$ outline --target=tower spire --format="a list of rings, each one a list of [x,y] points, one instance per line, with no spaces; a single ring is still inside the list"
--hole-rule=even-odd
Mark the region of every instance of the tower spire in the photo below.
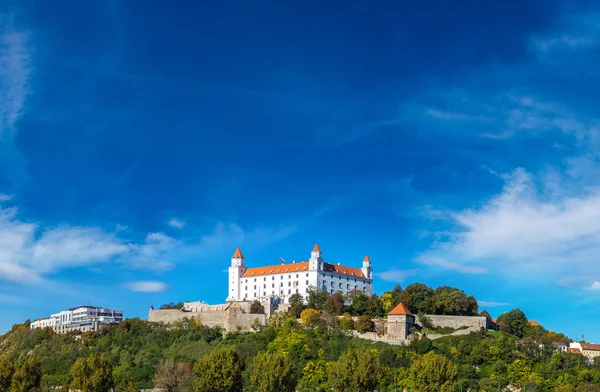
[[[234,253],[233,258],[244,258],[244,257],[242,253],[240,248],[239,247],[237,248],[236,249]]]

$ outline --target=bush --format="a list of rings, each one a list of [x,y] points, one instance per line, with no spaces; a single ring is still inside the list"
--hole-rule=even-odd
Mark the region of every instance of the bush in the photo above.
[[[303,324],[307,327],[313,327],[318,325],[320,321],[320,314],[317,310],[310,308],[302,311],[300,315]]]
[[[250,313],[253,314],[265,314],[265,310],[263,305],[258,301],[255,300],[251,305],[250,309]]]
[[[350,314],[346,313],[340,318],[339,325],[342,329],[348,330],[352,330],[354,327],[354,323],[352,318]]]
[[[354,325],[356,330],[360,332],[368,332],[373,330],[373,323],[371,319],[368,315],[358,316],[356,323],[355,321]]]

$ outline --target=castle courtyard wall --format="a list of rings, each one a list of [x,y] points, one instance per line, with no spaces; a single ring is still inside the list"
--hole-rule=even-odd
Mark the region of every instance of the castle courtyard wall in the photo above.
[[[478,329],[482,328],[488,329],[492,329],[491,322],[487,317],[479,316],[461,316],[439,315],[426,315],[426,317],[430,319],[434,327],[447,327],[451,328],[456,329],[463,327],[474,328]],[[417,319],[417,323],[419,322]]]

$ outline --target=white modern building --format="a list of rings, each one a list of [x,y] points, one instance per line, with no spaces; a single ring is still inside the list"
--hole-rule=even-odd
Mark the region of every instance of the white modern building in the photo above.
[[[362,268],[354,268],[325,262],[322,253],[317,243],[313,249],[309,261],[285,263],[279,265],[247,268],[241,250],[237,248],[231,260],[231,265],[229,269],[229,288],[227,301],[247,301],[258,300],[262,301],[277,298],[286,303],[292,294],[301,294],[306,300],[310,288],[316,288],[327,291],[332,294],[339,291],[345,294],[354,291],[371,295],[373,273],[370,259],[367,254],[362,263]]]
[[[53,314],[49,318],[39,319],[31,323],[31,328],[43,328],[50,327],[57,333],[65,333],[77,330],[81,332],[94,331],[105,325],[120,323],[123,319],[123,311],[90,306],[76,307]]]

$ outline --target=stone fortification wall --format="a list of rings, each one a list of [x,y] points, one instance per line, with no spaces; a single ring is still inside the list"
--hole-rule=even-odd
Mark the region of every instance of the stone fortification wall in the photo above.
[[[408,345],[411,341],[408,339],[395,339],[384,336],[386,335],[380,336],[376,334],[378,333],[372,332],[366,332],[362,333],[354,330],[351,332],[353,336],[360,338],[378,342],[384,342],[389,344],[400,345]]]
[[[186,303],[183,310],[172,309],[160,310],[149,309],[148,322],[156,322],[168,324],[185,319],[194,319],[209,327],[218,327],[223,328],[227,331],[252,331],[252,326],[256,318],[261,326],[266,325],[267,317],[263,314],[249,314],[249,304],[241,303],[237,303],[222,305],[209,305],[198,303]],[[193,309],[193,311],[183,311],[186,309]]]
[[[485,317],[475,316],[460,316],[438,315],[426,315],[431,321],[434,327],[447,327],[457,329],[462,327],[466,327],[479,329],[481,328],[492,329],[491,322],[492,321]],[[418,318],[417,319],[417,323],[419,323]]]

